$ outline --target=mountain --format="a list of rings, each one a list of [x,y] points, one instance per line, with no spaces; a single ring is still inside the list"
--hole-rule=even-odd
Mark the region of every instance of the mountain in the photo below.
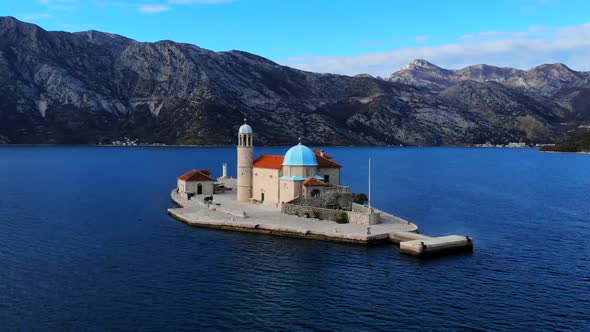
[[[397,82],[439,90],[443,89],[460,82],[468,80],[480,82],[495,82],[521,91],[530,94],[540,96],[550,96],[564,89],[580,87],[590,84],[590,72],[575,72],[563,64],[546,64],[528,70],[524,70],[480,64],[457,70],[442,69],[424,60],[418,59],[389,76],[389,81]]]
[[[117,35],[95,31],[75,33],[51,32],[10,17],[0,17],[0,143],[23,143],[84,144],[107,143],[127,137],[147,143],[233,145],[237,129],[246,117],[255,130],[257,144],[278,145],[294,144],[300,136],[309,145],[460,145],[473,143],[549,142],[561,137],[565,126],[579,125],[590,119],[590,110],[585,98],[590,90],[588,75],[563,68],[541,68],[525,75],[519,70],[485,66],[465,72],[442,69],[422,60],[415,61],[386,80],[366,75],[349,76],[313,73],[282,66],[264,58],[241,51],[215,52],[192,45],[167,41],[143,43]]]
[[[488,121],[507,129],[511,128],[526,132],[526,140],[539,142],[551,136],[556,138],[566,132],[574,131],[590,123],[590,72],[577,72],[562,64],[546,64],[527,70],[492,66],[481,64],[457,70],[442,69],[424,60],[416,60],[388,77],[389,81],[415,86],[441,96],[454,105],[482,114]]]

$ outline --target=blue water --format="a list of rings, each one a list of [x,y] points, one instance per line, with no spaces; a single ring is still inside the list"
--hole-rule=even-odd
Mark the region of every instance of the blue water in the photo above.
[[[425,261],[402,257],[395,246],[366,247],[298,239],[191,228],[168,217],[165,209],[172,206],[168,196],[177,175],[193,168],[211,168],[218,177],[223,160],[235,165],[235,150],[211,148],[170,148],[0,147],[0,325],[3,330],[279,330],[494,330],[590,330],[590,155],[540,153],[533,149],[389,148],[331,148],[327,151],[343,164],[343,182],[351,185],[355,191],[366,191],[367,158],[372,157],[374,205],[417,223],[423,232],[430,235],[467,234],[476,238],[475,253]],[[282,152],[286,149],[268,148],[267,153]]]

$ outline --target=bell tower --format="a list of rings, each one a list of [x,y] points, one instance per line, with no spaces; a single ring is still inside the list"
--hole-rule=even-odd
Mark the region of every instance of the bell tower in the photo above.
[[[237,200],[241,202],[248,202],[252,196],[253,176],[252,172],[253,168],[254,153],[253,140],[253,132],[251,127],[246,123],[246,119],[244,119],[244,124],[239,128],[238,135],[237,160]]]

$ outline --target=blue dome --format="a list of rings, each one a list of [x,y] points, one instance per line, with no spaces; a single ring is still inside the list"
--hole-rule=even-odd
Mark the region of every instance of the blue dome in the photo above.
[[[284,157],[283,166],[316,166],[318,165],[315,153],[308,147],[300,143],[293,147],[288,150]]]

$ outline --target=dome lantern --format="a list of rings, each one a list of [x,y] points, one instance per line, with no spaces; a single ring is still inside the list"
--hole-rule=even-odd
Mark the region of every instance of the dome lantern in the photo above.
[[[246,119],[244,119],[244,124],[241,126],[240,127],[238,133],[241,134],[253,134],[253,131],[251,127],[246,123]]]

